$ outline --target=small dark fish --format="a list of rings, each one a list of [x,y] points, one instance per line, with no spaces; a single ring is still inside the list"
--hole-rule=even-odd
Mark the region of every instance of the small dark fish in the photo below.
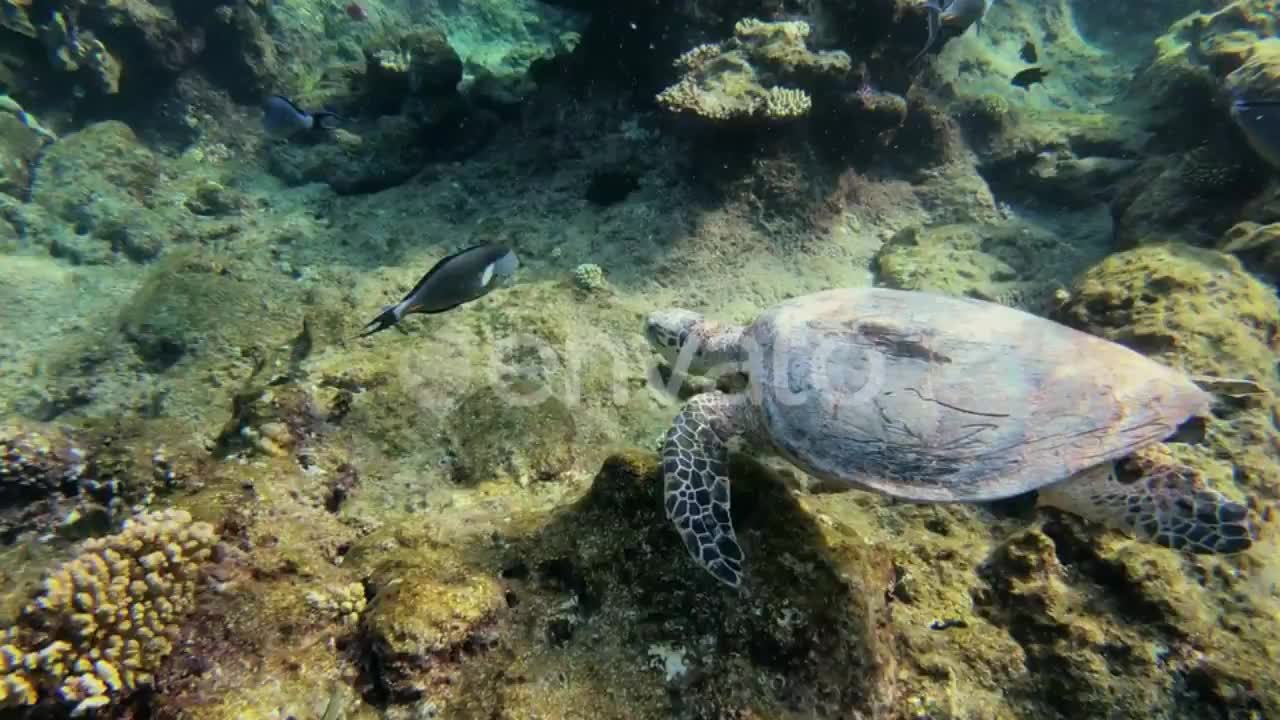
[[[961,619],[946,619],[944,620],[935,620],[930,623],[929,627],[931,630],[940,631],[952,628],[967,628],[967,623]]]
[[[1020,56],[1023,61],[1027,63],[1033,64],[1038,61],[1038,53],[1035,44],[1030,41],[1026,41],[1020,51]]]
[[[358,2],[351,2],[345,6],[345,11],[349,18],[355,21],[365,21],[369,17],[367,9],[363,5]]]
[[[415,313],[435,314],[444,312],[484,296],[498,286],[500,280],[511,277],[518,268],[518,259],[514,251],[502,246],[490,245],[478,245],[460,251],[437,262],[397,304],[385,307],[382,312],[365,326],[365,331],[356,337],[365,337],[392,327],[408,314]]]
[[[287,139],[317,129],[331,129],[340,118],[334,112],[324,111],[312,113],[300,108],[289,99],[279,95],[273,95],[268,98],[264,104],[263,128],[268,136],[278,139]]]
[[[1014,75],[1011,81],[1011,85],[1026,89],[1037,82],[1043,83],[1044,78],[1048,75],[1048,71],[1038,67],[1032,67],[1023,70]]]
[[[1243,133],[1250,146],[1265,160],[1275,168],[1280,168],[1280,98],[1251,98],[1238,91],[1234,95],[1230,113],[1233,120]]]

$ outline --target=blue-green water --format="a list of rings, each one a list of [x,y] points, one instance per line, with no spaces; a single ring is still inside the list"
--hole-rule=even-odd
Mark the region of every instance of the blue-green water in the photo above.
[[[578,2],[571,0],[225,0],[0,0],[0,629],[0,717],[222,720],[686,718],[691,719],[1223,719],[1280,717],[1280,619],[1271,510],[1279,489],[1280,224],[1280,42],[1274,1],[967,1],[932,9],[908,0]]]

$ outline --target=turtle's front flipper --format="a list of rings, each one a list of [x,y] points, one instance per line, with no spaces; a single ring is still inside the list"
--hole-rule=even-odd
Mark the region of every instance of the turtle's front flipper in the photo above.
[[[1247,507],[1206,486],[1197,471],[1190,467],[1170,462],[1155,464],[1147,468],[1132,482],[1122,481],[1124,464],[1130,460],[1091,468],[1063,482],[1040,491],[1040,503],[1068,511],[1087,519],[1130,532],[1145,540],[1170,548],[1198,554],[1230,554],[1248,550],[1257,536],[1256,528],[1251,521]]]
[[[737,542],[731,520],[727,438],[720,435],[731,426],[729,408],[736,399],[717,393],[707,393],[694,397],[675,419],[662,448],[665,512],[681,536],[692,558],[722,582],[736,588],[741,581],[743,553]]]

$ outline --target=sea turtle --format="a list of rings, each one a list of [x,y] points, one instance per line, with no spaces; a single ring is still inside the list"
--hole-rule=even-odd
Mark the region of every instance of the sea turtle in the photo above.
[[[736,587],[741,581],[743,555],[731,524],[728,440],[741,436],[750,447],[773,451],[814,477],[920,502],[987,502],[1038,490],[1041,501],[1165,546],[1197,553],[1233,553],[1247,549],[1256,536],[1247,508],[1204,486],[1198,472],[1167,459],[1139,467],[1125,458],[1172,435],[1190,417],[1207,413],[1214,397],[1188,377],[1123,346],[1005,306],[978,300],[888,289],[834,289],[792,299],[770,308],[747,327],[722,326],[688,310],[663,310],[647,316],[645,332],[650,344],[672,363],[674,376],[711,370],[744,372],[749,380],[743,393],[706,392],[694,396],[675,418],[661,448],[665,509],[693,558],[722,582]]]

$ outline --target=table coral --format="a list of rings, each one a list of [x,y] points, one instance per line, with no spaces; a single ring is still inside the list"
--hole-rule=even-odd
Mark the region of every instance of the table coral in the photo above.
[[[850,70],[851,62],[847,54],[837,51],[812,52],[804,45],[811,28],[804,22],[763,22],[753,19],[743,19],[736,24],[733,37],[721,43],[698,45],[676,59],[675,66],[683,71],[681,79],[657,95],[657,101],[669,110],[688,113],[710,120],[721,121],[745,118],[782,120],[806,116],[812,108],[812,99],[807,89],[786,87],[780,83],[794,83],[814,87],[823,79],[844,77]]]
[[[79,555],[50,573],[34,600],[24,609],[18,624],[8,630],[0,647],[0,706],[31,705],[42,696],[52,695],[73,706],[72,717],[109,704],[115,698],[152,683],[152,675],[161,660],[171,653],[181,620],[194,607],[197,573],[218,539],[211,525],[194,521],[186,511],[174,510],[143,515],[129,522],[119,534],[86,542]]]

